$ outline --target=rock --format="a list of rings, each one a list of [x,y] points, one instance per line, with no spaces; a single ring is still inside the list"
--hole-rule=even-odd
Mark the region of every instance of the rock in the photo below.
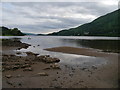
[[[28,41],[29,40],[32,38],[28,37]]]
[[[20,47],[15,50],[20,50],[22,48]]]
[[[2,68],[2,72],[6,71],[4,70],[6,69]]]
[[[6,81],[7,84],[12,85],[13,85],[13,83],[9,81]]]
[[[37,58],[39,58],[44,59],[42,58],[50,57],[50,55],[42,55]]]
[[[29,57],[29,55],[33,55],[36,56],[40,54],[36,54],[32,52],[27,52],[26,53]]]
[[[5,70],[10,70],[12,68],[9,66],[5,66]]]
[[[13,57],[16,56],[12,54],[8,56]]]
[[[62,88],[62,86],[56,86],[58,85],[54,86],[54,88]]]
[[[49,66],[53,69],[60,69],[60,66],[57,64],[52,64]]]
[[[97,69],[97,67],[93,65],[92,67],[93,69]]]
[[[56,77],[54,80],[51,81],[57,81]]]
[[[20,78],[18,77],[23,77],[23,76],[19,74],[20,75],[15,76],[17,77]]]
[[[19,65],[15,65],[11,68],[15,70],[20,68],[20,66]]]
[[[2,62],[2,65],[6,65],[6,63],[4,62]]]
[[[17,85],[22,86],[22,84],[20,83]]]
[[[43,59],[44,62],[49,63],[59,62],[60,60],[57,58],[47,57]]]
[[[44,72],[40,73],[37,73],[37,76],[48,76],[48,74]]]
[[[74,75],[71,73],[68,75],[72,77]]]
[[[16,65],[21,65],[23,63],[17,62],[13,63]]]
[[[44,69],[43,70],[56,69],[60,69],[60,66],[57,64],[51,64],[50,67],[48,67]],[[58,72],[57,73],[58,75]]]
[[[22,71],[33,71],[33,69],[29,67],[30,68],[26,68]]]
[[[22,53],[20,52],[16,52],[17,55],[18,53],[18,55]]]
[[[48,70],[52,68],[49,67],[42,70]]]
[[[80,70],[86,70],[88,68],[83,68]]]
[[[36,45],[39,46],[41,45]]]
[[[26,65],[22,65],[21,68],[31,67],[31,65],[29,64],[24,64]]]
[[[13,76],[11,75],[5,75],[6,78],[11,78]]]
[[[45,62],[46,58],[51,56],[49,55],[40,55],[42,56],[38,56],[37,59],[38,61],[42,61]]]

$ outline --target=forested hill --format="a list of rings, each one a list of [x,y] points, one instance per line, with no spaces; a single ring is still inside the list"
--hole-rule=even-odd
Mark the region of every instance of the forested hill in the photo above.
[[[89,23],[84,24],[75,28],[73,28],[65,30],[61,30],[61,31],[48,34],[49,35],[68,36],[120,36],[120,26],[118,22],[118,20],[120,20],[118,16],[120,15],[120,9],[118,10],[117,10],[113,12],[112,12],[100,17]]]
[[[24,34],[19,30],[17,29],[19,28],[10,29],[6,27],[2,26],[1,28],[0,26],[0,34],[3,36],[24,36],[26,34]]]

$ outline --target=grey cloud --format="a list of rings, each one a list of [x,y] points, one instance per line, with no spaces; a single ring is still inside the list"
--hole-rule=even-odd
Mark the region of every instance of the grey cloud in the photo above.
[[[93,15],[94,17],[98,17],[102,15],[106,14],[117,9],[117,6],[115,5],[111,5],[109,8],[109,5],[104,5],[100,3],[96,2],[34,2],[36,3],[30,2],[13,2],[11,3],[3,3],[3,16],[7,16],[5,17],[3,17],[3,24],[9,27],[16,27],[20,28],[23,32],[27,32],[44,33],[51,32],[57,30],[55,31],[59,31],[61,29],[73,27],[86,23],[87,23],[94,19],[95,18],[89,18],[85,16],[88,15]],[[75,17],[76,14],[80,14],[84,16],[86,18],[79,17]],[[9,7],[5,5],[8,4],[9,4]],[[28,23],[26,24],[27,21],[24,20],[28,20]],[[64,16],[68,16],[69,17],[64,17]],[[17,23],[15,21],[16,19]],[[22,24],[21,22],[22,20]],[[70,17],[71,16],[73,17]]]

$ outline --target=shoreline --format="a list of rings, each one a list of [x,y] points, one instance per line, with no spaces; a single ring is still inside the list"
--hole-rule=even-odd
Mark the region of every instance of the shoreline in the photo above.
[[[118,86],[118,82],[117,84],[118,78],[118,67],[116,66],[117,62],[117,57],[114,57],[117,55],[111,54],[95,54],[95,52],[97,53],[101,53],[102,52],[97,52],[95,51],[91,49],[90,50],[81,48],[80,50],[82,50],[83,54],[87,55],[105,56],[110,60],[109,61],[107,64],[108,65],[103,65],[99,67],[93,65],[89,67],[88,68],[79,66],[79,65],[75,67],[67,65],[62,65],[59,63],[59,59],[52,57],[48,55],[41,55],[43,56],[30,52],[26,52],[27,56],[23,57],[21,56],[17,56],[13,53],[14,54],[4,52],[5,51],[10,51],[22,48],[23,48],[21,43],[20,45],[22,46],[18,47],[15,47],[16,45],[14,47],[10,46],[13,45],[13,43],[9,46],[3,46],[4,51],[2,52],[5,53],[2,55],[3,63],[2,61],[3,68],[6,68],[7,70],[4,69],[2,73],[3,75],[2,82],[3,80],[3,88],[117,88]],[[71,47],[71,51],[72,50],[77,52],[75,48]],[[56,60],[54,63],[49,61],[49,60],[53,60],[52,61]],[[64,49],[58,48],[61,50],[66,50],[64,46]],[[89,54],[88,54],[88,51],[93,53]],[[16,52],[16,54],[20,54],[20,52]],[[70,52],[70,47],[68,48],[67,48]],[[67,53],[67,52],[68,51],[64,52]],[[81,52],[78,53],[81,54]]]

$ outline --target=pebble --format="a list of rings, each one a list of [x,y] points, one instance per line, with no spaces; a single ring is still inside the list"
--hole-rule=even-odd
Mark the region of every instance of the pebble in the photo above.
[[[49,66],[53,69],[60,69],[60,66],[57,64],[52,64]]]
[[[6,78],[11,78],[13,76],[11,75],[5,75]]]
[[[7,84],[12,85],[13,85],[10,81],[6,81]]]
[[[31,68],[26,68],[22,71],[33,71],[33,69]]]
[[[37,76],[48,76],[48,74],[44,72],[40,73],[37,73]]]

